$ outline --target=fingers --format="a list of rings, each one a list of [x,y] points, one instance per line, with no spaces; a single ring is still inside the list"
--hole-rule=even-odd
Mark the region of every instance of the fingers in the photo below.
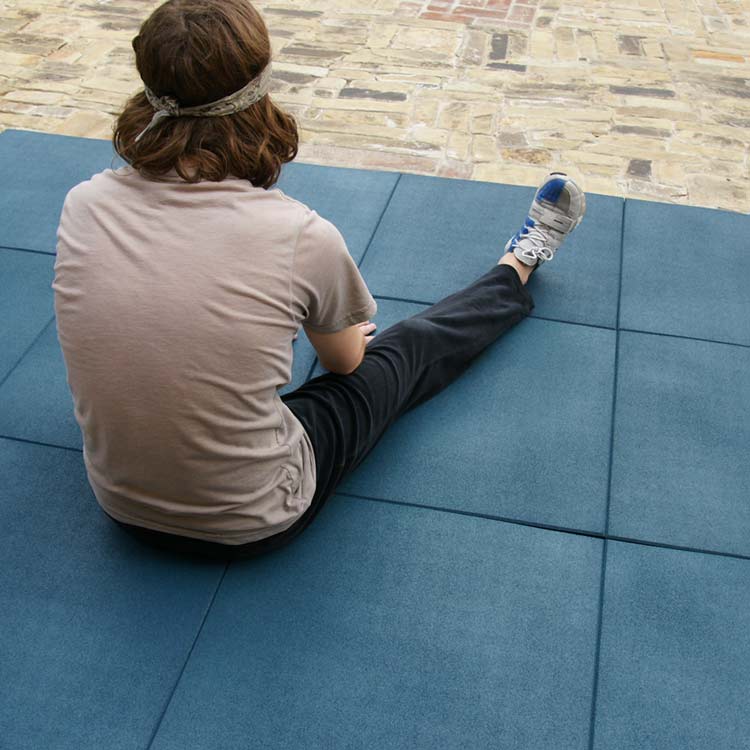
[[[368,320],[358,325],[364,335],[366,348],[374,338],[374,335],[366,335],[371,333],[377,328],[376,324],[372,323]]]

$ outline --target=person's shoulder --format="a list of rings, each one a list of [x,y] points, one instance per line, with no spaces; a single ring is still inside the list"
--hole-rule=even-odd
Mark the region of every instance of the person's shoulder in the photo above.
[[[316,212],[306,204],[301,201],[290,196],[285,193],[278,187],[275,187],[266,191],[268,196],[278,201],[287,207],[287,209],[297,214],[303,218],[308,218]]]
[[[65,198],[65,203],[84,201],[88,202],[108,194],[123,184],[122,180],[130,176],[133,171],[131,167],[123,167],[116,170],[109,168],[101,171],[78,183],[69,189]]]
[[[297,215],[300,221],[300,230],[305,234],[329,237],[337,239],[340,233],[336,226],[329,220],[321,215],[314,209],[303,202],[288,195],[278,188],[267,191],[270,196],[272,193],[275,199],[282,202]]]
[[[309,220],[317,224],[335,228],[335,226],[331,221],[320,215],[317,211],[301,201],[288,195],[278,188],[274,188],[268,191],[270,195],[273,194],[280,200],[285,202],[291,206],[296,207],[300,214]]]

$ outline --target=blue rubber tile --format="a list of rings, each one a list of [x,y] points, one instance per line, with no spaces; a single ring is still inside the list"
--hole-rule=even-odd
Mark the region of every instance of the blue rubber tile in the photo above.
[[[746,748],[750,734],[750,713],[747,709],[750,692],[750,561],[614,542],[608,543],[594,748],[598,750],[642,750],[649,747],[664,750],[690,750]]]
[[[399,418],[357,470],[342,481],[340,491],[362,496],[401,501],[596,532],[604,532],[607,493],[615,340],[613,331],[528,318],[491,345],[460,378],[430,400]],[[414,305],[411,311],[401,307],[391,313],[389,300],[377,300],[386,325],[424,308]]]
[[[399,177],[399,173],[318,166],[292,162],[284,166],[277,187],[290,196],[314,209],[338,228],[345,240],[352,256],[358,264],[362,258]]]
[[[145,748],[182,669],[223,571],[223,566],[180,559],[149,549],[128,536],[101,512],[89,487],[81,453],[0,439],[0,603],[0,660],[4,688],[0,693],[1,746],[18,750],[84,750]]]
[[[54,253],[56,248],[56,232],[65,196],[72,187],[104,169],[120,167],[125,163],[115,155],[111,143],[107,141],[15,130],[7,130],[0,134],[0,184],[4,187],[0,193],[0,246],[30,249]]]
[[[623,278],[620,326],[624,328],[750,345],[750,294],[747,289],[750,278],[750,215],[701,208],[628,200],[626,204],[623,255]]]
[[[74,416],[74,405],[67,381],[67,374],[57,334],[56,323],[53,319],[0,388],[0,434],[10,437],[36,441],[66,447],[79,449],[83,447],[82,435]]]
[[[610,534],[695,548],[750,555],[750,405],[750,348],[652,335],[621,332],[614,444]]]
[[[403,174],[362,265],[363,274],[374,294],[428,303],[434,303],[468,285],[491,268],[503,254],[507,239],[522,227],[536,189],[479,182]],[[614,327],[616,322],[622,216],[622,199],[590,194],[585,220],[566,240],[558,255],[535,275],[529,286],[536,303],[535,316]]]
[[[4,379],[54,314],[53,300],[50,287],[54,274],[54,258],[43,254],[0,249],[0,334],[0,383]]]
[[[274,748],[489,748],[586,748],[589,728],[602,541],[422,509],[334,498],[305,533],[286,549],[264,559],[231,565],[153,744],[151,750],[252,747]]]

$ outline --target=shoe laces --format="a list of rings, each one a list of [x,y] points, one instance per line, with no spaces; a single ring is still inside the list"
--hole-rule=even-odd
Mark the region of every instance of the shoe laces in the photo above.
[[[527,219],[524,227],[518,234],[520,248],[520,254],[526,259],[530,261],[551,261],[554,255],[554,249],[559,245],[554,245],[554,241],[548,232],[541,228],[532,219]]]

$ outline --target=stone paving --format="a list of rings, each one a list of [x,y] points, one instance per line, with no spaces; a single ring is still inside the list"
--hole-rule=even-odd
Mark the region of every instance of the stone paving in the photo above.
[[[590,192],[750,212],[750,0],[324,0],[265,0],[255,3],[265,16],[273,39],[275,67],[273,97],[297,117],[301,130],[300,161],[533,185],[552,168],[565,168]],[[141,22],[159,3],[152,0],[0,0],[0,129],[11,127],[98,138],[110,138],[114,115],[141,84],[134,67],[130,42]]]

